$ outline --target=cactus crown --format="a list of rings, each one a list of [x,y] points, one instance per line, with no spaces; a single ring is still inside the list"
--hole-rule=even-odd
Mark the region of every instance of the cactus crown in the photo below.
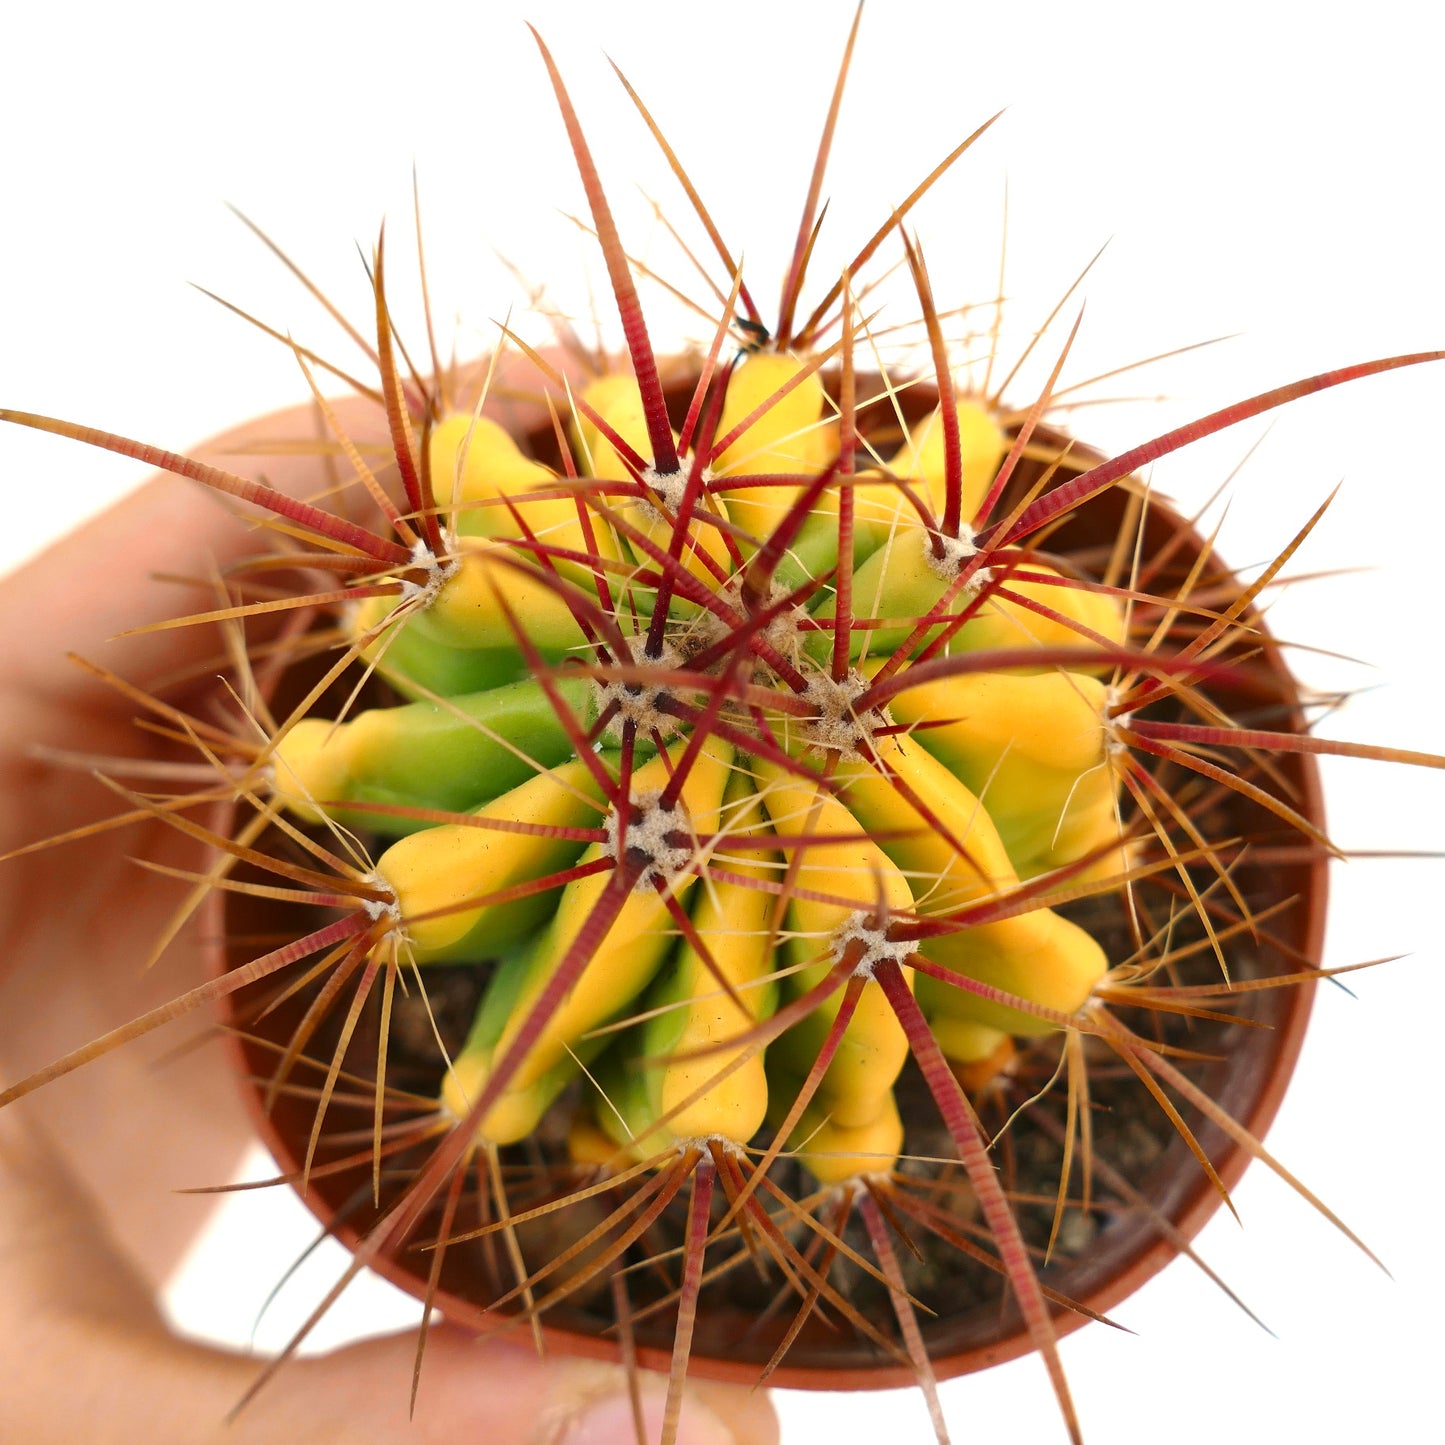
[[[374,517],[364,524],[204,464],[44,418],[7,416],[154,460],[271,514],[283,552],[256,575],[297,579],[284,603],[229,593],[212,618],[263,627],[287,609],[321,622],[281,636],[293,672],[274,694],[264,743],[157,701],[152,710],[233,771],[237,820],[212,879],[258,910],[284,891],[322,915],[182,1002],[228,997],[276,1115],[301,1119],[297,1175],[361,1220],[359,1261],[428,1246],[427,1295],[633,1341],[639,1358],[671,1370],[674,1398],[694,1353],[751,1362],[761,1379],[803,1364],[881,1362],[924,1387],[942,1440],[934,1377],[1007,1291],[1017,1346],[1040,1351],[1071,1435],[1079,1434],[1055,1339],[1086,1314],[1067,1292],[1113,1209],[1157,1206],[1111,1166],[1109,1109],[1136,1093],[1220,1198],[1244,1154],[1264,1154],[1234,1105],[1226,1056],[1254,1049],[1249,1020],[1296,1028],[1317,942],[1299,899],[1326,855],[1300,702],[1254,607],[1313,522],[1247,587],[1134,477],[1153,458],[1311,391],[1430,357],[1397,357],[1305,379],[1101,461],[1048,426],[1049,388],[1022,412],[962,388],[908,211],[983,128],[930,174],[804,315],[818,185],[813,185],[774,320],[766,319],[705,211],[727,296],[706,353],[677,358],[653,347],[626,252],[562,80],[542,46],[628,341],[625,358],[515,346],[504,374],[418,376],[398,348],[386,300],[384,247],[375,252],[377,389],[402,502],[337,427]],[[933,368],[921,376],[858,364],[870,321],[859,305],[881,246],[900,240]],[[999,1173],[995,1145],[1017,1111],[1013,1134],[1035,1161]],[[419,1007],[430,1019],[419,1045],[395,1042],[392,1019]],[[749,1259],[765,1276],[759,1322],[738,1341],[726,1322],[760,1298]],[[3,1095],[7,1102],[95,1054],[91,1045]],[[1330,749],[1437,766],[1439,759],[1331,744]],[[530,403],[527,422],[504,425],[498,401]],[[464,999],[460,1024],[429,1000]]]

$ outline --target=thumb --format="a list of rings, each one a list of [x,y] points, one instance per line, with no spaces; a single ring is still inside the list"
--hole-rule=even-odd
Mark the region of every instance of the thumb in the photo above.
[[[31,1381],[50,1381],[38,1390],[13,1381],[0,1410],[9,1437],[41,1445],[131,1445],[140,1438],[157,1445],[440,1445],[483,1440],[489,1445],[657,1445],[661,1439],[667,1381],[644,1372],[637,1379],[642,1426],[640,1435],[624,1369],[615,1365],[554,1355],[543,1358],[517,1342],[477,1340],[456,1327],[438,1325],[429,1334],[413,1415],[410,1400],[417,1341],[413,1332],[362,1342],[319,1357],[287,1361],[251,1395],[266,1366],[261,1361],[190,1342],[115,1314],[46,1318],[26,1351]],[[700,1381],[685,1388],[675,1445],[776,1445],[777,1422],[765,1393]]]
[[[441,1445],[463,1440],[483,1440],[495,1445],[649,1445],[661,1440],[667,1380],[641,1371],[637,1381],[643,1429],[639,1436],[625,1370],[615,1365],[553,1354],[543,1357],[522,1340],[478,1340],[459,1328],[441,1324],[429,1333],[413,1416],[409,1408],[417,1337],[411,1332],[366,1342],[283,1368],[243,1410],[220,1439],[248,1444],[288,1439]],[[686,1386],[675,1445],[773,1445],[778,1425],[765,1393],[700,1381]],[[254,1380],[255,1365],[242,1364],[243,1373]]]
[[[418,1338],[413,1332],[362,1342],[323,1356],[287,1361],[267,1380],[265,1362],[179,1338],[167,1329],[156,1308],[151,1285],[111,1234],[93,1196],[75,1180],[44,1136],[8,1109],[0,1119],[0,1217],[6,1221],[6,1246],[0,1253],[0,1354],[0,1438],[35,1445],[135,1445],[343,1445],[437,1445],[479,1440],[491,1445],[634,1445],[638,1440],[625,1371],[618,1366],[557,1355],[542,1357],[518,1340],[476,1338],[459,1328],[440,1324],[428,1336],[414,1415],[410,1398]],[[687,1386],[675,1445],[775,1445],[778,1427],[764,1393],[700,1382]],[[646,1445],[660,1442],[666,1391],[663,1377],[643,1373],[637,1382]]]

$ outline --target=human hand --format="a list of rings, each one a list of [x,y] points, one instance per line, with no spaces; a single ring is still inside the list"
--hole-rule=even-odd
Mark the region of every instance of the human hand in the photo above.
[[[176,1191],[228,1181],[253,1133],[218,1042],[176,1053],[177,1039],[164,1029],[109,1053],[0,1112],[0,1391],[0,1437],[29,1442],[266,1442],[416,1442],[482,1438],[494,1445],[628,1445],[636,1438],[621,1368],[536,1353],[508,1339],[480,1342],[448,1325],[430,1332],[415,1417],[408,1416],[415,1334],[402,1334],[287,1363],[229,1425],[225,1419],[262,1369],[256,1359],[202,1346],[174,1335],[157,1305],[157,1292],[205,1221],[215,1197]],[[135,703],[65,659],[72,651],[145,688],[205,662],[216,645],[201,627],[113,639],[126,629],[215,605],[206,590],[153,580],[153,573],[204,575],[248,548],[247,529],[200,489],[175,477],[158,477],[0,583],[0,798],[0,853],[107,819],[121,805],[73,759],[144,758],[157,741],[134,726]],[[154,820],[0,862],[0,1080],[10,1084],[72,1049],[198,985],[206,978],[204,931],[192,920],[148,972],[142,966],[182,895],[178,887],[135,866],[134,857],[192,871],[202,863],[200,845]],[[778,1437],[771,1407],[763,1393],[701,1383],[689,1387],[678,1445],[767,1444]],[[306,409],[264,420],[214,444],[216,463],[296,495],[314,495],[325,483],[315,455],[237,456],[259,438],[304,436],[313,429]],[[643,1377],[647,1440],[657,1439],[665,1381]],[[345,408],[345,424],[376,432],[379,416],[363,402]]]

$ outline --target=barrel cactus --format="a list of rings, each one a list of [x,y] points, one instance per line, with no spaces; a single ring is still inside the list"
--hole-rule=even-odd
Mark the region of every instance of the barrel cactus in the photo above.
[[[1251,1156],[1279,1167],[1255,1135],[1274,1106],[1237,1092],[1263,1023],[1294,1039],[1319,970],[1313,899],[1328,854],[1310,755],[1334,751],[1438,768],[1440,758],[1316,740],[1257,607],[1312,524],[1247,584],[1139,481],[1147,462],[1308,393],[1441,355],[1395,356],[1286,384],[1105,460],[1055,428],[1049,386],[1022,409],[963,382],[909,211],[979,133],[945,158],[805,306],[818,213],[814,186],[775,311],[765,311],[649,117],[715,248],[719,303],[712,333],[694,350],[655,343],[583,129],[542,46],[627,342],[622,354],[501,337],[491,365],[421,375],[399,345],[387,302],[385,246],[374,253],[376,395],[391,447],[379,465],[322,404],[367,513],[304,501],[144,443],[25,413],[4,418],[140,457],[236,497],[273,522],[275,549],[228,577],[209,622],[245,622],[270,680],[262,736],[141,697],[172,736],[224,772],[233,810],[205,885],[233,897],[231,968],[191,994],[5,1090],[3,1104],[187,1009],[224,1000],[300,1183],[366,1262],[410,1260],[421,1296],[484,1327],[546,1325],[670,1374],[667,1440],[690,1368],[779,1380],[860,1371],[923,1387],[939,1440],[948,1438],[936,1380],[988,1354],[1040,1353],[1069,1436],[1081,1437],[1056,1341],[1116,1299],[1089,1272],[1127,1213],[1176,1249]],[[895,362],[874,338],[867,297],[885,247],[900,251],[917,303],[914,345]],[[181,805],[131,793],[128,805],[204,833]],[[494,403],[524,393],[534,421],[508,426]],[[1161,1182],[1175,1153],[1193,1170],[1192,1194]],[[1141,1156],[1128,1151],[1141,1114],[1154,1130]],[[259,953],[245,938],[288,930]]]

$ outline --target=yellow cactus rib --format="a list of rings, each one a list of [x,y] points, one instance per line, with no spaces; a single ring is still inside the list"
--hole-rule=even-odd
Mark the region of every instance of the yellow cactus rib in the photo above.
[[[534,880],[544,881],[574,861],[586,845],[574,835],[601,818],[602,794],[591,769],[578,760],[541,773],[476,811],[477,824],[442,825],[409,835],[391,846],[377,862],[376,873],[391,887],[412,954],[419,963],[493,954],[507,950],[546,916],[555,900],[543,891],[501,903],[480,901]]]
[[[1087,931],[1051,910],[1039,909],[999,923],[968,928],[923,942],[919,952],[953,973],[1051,1011],[1055,1016],[1078,1014],[1110,967],[1106,953]],[[941,1040],[950,1034],[949,1056],[968,1063],[983,1055],[973,1051],[986,1047],[989,1037],[976,1032],[976,1024],[1026,1038],[1056,1031],[1058,1018],[1047,1018],[980,997],[957,985],[921,975],[917,980],[919,1000]],[[951,1033],[955,1024],[965,1024],[969,1027]],[[997,930],[980,939],[985,929]]]
[[[578,393],[579,400],[599,419],[602,425],[585,412],[579,413],[574,425],[578,455],[587,474],[603,480],[625,482],[634,480],[638,471],[645,471],[650,454],[647,424],[642,398],[636,379],[629,374],[617,373],[597,378]],[[629,449],[630,454],[624,458],[617,448],[614,437]],[[633,465],[634,458],[643,461],[640,469]],[[604,435],[603,425],[614,435]]]
[[[844,1124],[827,1111],[826,1103],[814,1100],[788,1138],[788,1151],[802,1162],[820,1183],[833,1186],[861,1176],[886,1175],[897,1165],[903,1148],[904,1127],[892,1089],[880,1097],[877,1114],[862,1123]],[[779,1070],[777,1093],[784,1094],[786,1085],[796,1089],[797,1081]]]
[[[826,419],[826,399],[816,360],[809,362],[776,352],[758,352],[747,357],[730,376],[718,429],[718,451],[711,464],[714,476],[813,476],[826,469],[838,452],[838,425]],[[729,515],[747,533],[760,541],[771,535],[788,514],[802,487],[798,484],[728,488]],[[828,494],[825,502],[836,508],[836,494]]]
[[[955,404],[962,465],[962,517],[967,523],[976,515],[1009,445],[992,410],[978,400],[963,398]],[[942,519],[946,508],[945,435],[940,410],[936,408],[920,425],[911,429],[902,447],[888,465],[901,480],[916,487],[926,499],[936,519]]]
[[[573,614],[559,590],[527,567],[514,565],[520,559],[517,548],[461,540],[455,570],[423,611],[419,611],[411,625],[443,646],[480,651],[499,647],[516,652],[516,640],[497,599],[500,592],[527,618],[529,640],[545,655],[557,656],[580,647],[585,640]],[[568,503],[559,504],[568,510],[575,526],[575,509]]]
[[[508,497],[522,506],[528,494],[555,485],[555,473],[545,465],[525,456],[509,432],[489,417],[456,412],[439,418],[429,432],[430,466],[439,504],[457,515],[458,530],[496,536],[493,524],[506,518],[505,508],[467,507]]]
[[[598,514],[589,516],[585,527],[578,507],[587,507],[586,493],[542,463],[526,456],[508,431],[488,417],[456,412],[439,419],[429,434],[432,473],[438,483],[440,500],[454,518],[460,556],[486,551],[479,544],[484,539],[518,544],[513,555],[528,561],[536,560],[538,547],[611,560],[619,555],[614,539]],[[548,564],[585,587],[594,582],[591,568],[566,558],[548,556]],[[527,585],[524,575],[507,581],[507,586]]]
[[[777,875],[776,854],[750,846],[744,854],[728,855],[729,840],[761,841],[771,834],[748,775],[734,768],[725,795],[726,836],[714,841],[709,874],[694,893],[691,918],[679,917],[683,943],[652,986],[639,1017],[598,1068],[589,1122],[568,1134],[571,1155],[613,1168],[620,1158],[640,1158],[668,1144],[703,1138],[724,1139],[741,1148],[754,1136],[766,1117],[768,1091],[762,1044],[751,1036],[758,1021],[773,1015],[778,989],[773,979],[775,943],[772,921],[775,897],[766,885]],[[711,869],[720,865],[723,876],[712,876]]]
[[[931,888],[920,887],[916,912],[930,916],[947,915],[974,901],[1007,896],[1019,883],[992,819],[980,801],[939,761],[913,741],[887,737],[875,741],[877,763],[842,763],[834,776],[852,813],[882,840],[881,846],[909,879],[931,881]],[[957,973],[1060,1014],[1072,1014],[1082,1007],[1107,968],[1106,956],[1087,931],[1042,907],[1016,916],[933,935],[919,945],[924,956]],[[917,979],[920,1002],[935,1023],[954,1019],[1022,1035],[1037,1035],[1057,1027],[1048,1020],[990,1002],[931,978]],[[983,1047],[989,1036],[977,1034],[969,1049]],[[968,1062],[981,1055],[971,1052],[957,1056]]]
[[[483,1135],[498,1145],[526,1136],[572,1071],[577,1051],[594,1052],[583,1040],[595,1027],[618,1016],[648,983],[672,945],[667,897],[683,898],[697,881],[697,872],[685,868],[667,877],[649,867],[615,908],[605,932],[595,942],[575,983],[537,1024],[523,1055],[508,1071],[497,1099],[479,1122]],[[731,749],[714,741],[701,748],[683,785],[680,807],[664,817],[656,812],[619,829],[617,845],[595,845],[584,854],[580,866],[604,862],[611,847],[614,867],[573,880],[563,891],[555,916],[506,982],[505,1019],[494,1020],[484,1005],[472,1038],[453,1066],[457,1090],[473,1109],[492,1074],[531,1025],[555,972],[569,960],[608,890],[616,891],[629,845],[674,850],[693,858],[696,837],[716,833],[731,760]],[[683,752],[679,746],[633,772],[631,803],[647,805],[665,788]],[[628,831],[637,834],[635,844],[626,843]],[[685,833],[675,844],[671,837],[678,829]]]
[[[638,473],[588,413],[579,413],[574,426],[579,454],[591,475],[608,482],[638,482],[652,490],[650,500],[613,499],[611,509],[621,521],[631,524],[665,551],[673,541],[673,518],[681,501],[686,469],[663,478],[646,466]],[[648,425],[644,404],[635,378],[627,374],[609,374],[591,383],[579,393],[579,400],[610,428],[616,438],[645,458],[648,441]],[[706,520],[709,514],[725,523],[729,514],[719,499],[702,496],[694,510],[695,519],[685,530],[681,561],[689,573],[712,588],[731,571],[731,559],[720,527]]]
[[[1127,638],[1124,613],[1112,596],[1062,576],[1057,570],[1011,548],[992,553],[990,567],[977,569],[965,579],[933,554],[930,535],[920,523],[897,527],[859,566],[853,579],[852,659],[885,658],[894,670],[909,657],[925,660],[939,654],[1000,652],[1031,648],[1119,648]],[[831,628],[820,631],[806,644],[808,653],[821,663],[832,647]],[[812,612],[819,622],[833,623],[837,604],[830,593]],[[1112,658],[1092,667],[1082,658],[1074,666],[1101,672],[1113,666]],[[1030,670],[1026,662],[1012,661],[1009,670]]]
[[[988,812],[1021,880],[1075,861],[1118,837],[1117,780],[1109,760],[1106,708],[1108,696],[1104,683],[1086,674],[1059,672],[1031,673],[971,673],[934,680],[901,692],[889,703],[892,716],[915,729],[911,738],[943,763],[974,792],[985,796]]]
[[[976,619],[959,630],[968,640],[957,645],[950,637],[948,650],[1004,650],[1032,644],[1042,648],[1097,645],[1116,648],[1124,645],[1127,637],[1126,619],[1117,601],[1109,594],[1067,577],[1051,566],[1026,558],[1009,548],[995,553],[999,587]],[[1106,670],[1113,665],[1110,661],[1091,670]]]
[[[794,777],[773,764],[756,762],[762,783],[761,796],[776,829],[802,837],[789,862],[786,953],[795,963],[804,965],[789,982],[795,993],[820,985],[850,943],[850,930],[864,918],[881,933],[890,918],[913,913],[913,896],[905,876],[877,843],[867,837],[847,808],[819,786]],[[870,983],[864,989],[835,1056],[818,1089],[818,1101],[839,1127],[863,1127],[877,1120],[907,1055],[907,1041],[882,993]],[[783,1035],[773,1047],[772,1057],[795,1073],[804,1075],[826,1039],[842,999],[836,993]]]
[[[763,1124],[768,1095],[762,1051],[754,1045],[697,1057],[695,1051],[738,1035],[771,1012],[775,985],[758,986],[773,972],[774,937],[771,922],[775,901],[771,892],[742,880],[766,881],[776,876],[776,853],[751,851],[742,857],[727,856],[725,841],[714,851],[713,860],[738,879],[708,879],[702,887],[692,917],[699,944],[708,950],[706,962],[692,942],[682,948],[669,991],[687,1002],[670,1051],[682,1056],[663,1065],[657,1090],[659,1111],[674,1138],[721,1136],[745,1145]],[[728,784],[728,834],[737,837],[755,837],[766,832],[766,822],[747,776],[737,770]],[[656,1031],[644,1035],[644,1058],[657,1058]],[[736,806],[738,790],[746,786],[749,794],[741,811]]]

